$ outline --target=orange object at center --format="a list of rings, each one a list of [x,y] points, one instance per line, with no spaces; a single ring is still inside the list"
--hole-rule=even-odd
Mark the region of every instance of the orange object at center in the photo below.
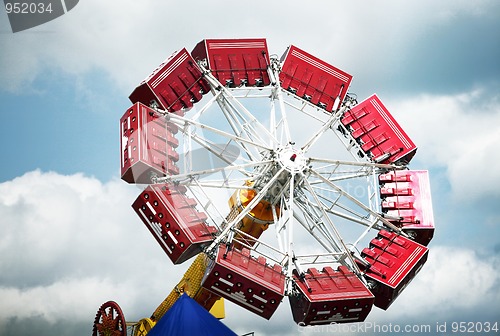
[[[250,211],[235,227],[245,234],[238,233],[235,237],[235,248],[242,248],[242,243],[250,247],[254,245],[256,241],[252,238],[259,238],[263,232],[267,229],[269,225],[274,223],[274,218],[272,208],[273,206],[268,201],[262,200],[250,210]],[[249,204],[253,200],[257,193],[257,191],[253,189],[242,189],[235,192],[229,200],[229,205],[233,211],[233,213],[241,213]],[[279,216],[279,207],[275,205],[276,215]],[[247,185],[251,185],[249,182]]]
[[[273,223],[274,221],[271,204],[267,201],[261,200],[249,213],[252,218],[265,222],[269,222],[267,224]],[[239,193],[239,198],[242,206],[245,207],[249,204],[256,195],[257,192],[253,189],[246,190],[241,190]],[[279,209],[276,209],[278,214]]]

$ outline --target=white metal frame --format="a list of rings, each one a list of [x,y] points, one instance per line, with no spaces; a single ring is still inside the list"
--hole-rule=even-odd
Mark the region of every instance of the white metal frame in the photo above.
[[[303,267],[324,264],[343,264],[359,275],[361,274],[355,261],[357,246],[369,231],[387,226],[398,233],[405,234],[380,215],[376,174],[381,171],[404,169],[398,165],[373,163],[366,155],[360,156],[361,147],[340,122],[341,115],[351,106],[352,101],[346,100],[337,110],[330,113],[295,96],[281,87],[278,79],[280,68],[278,59],[271,59],[271,65],[268,71],[272,85],[265,87],[248,87],[226,88],[207,70],[200,65],[211,88],[213,97],[190,116],[183,117],[173,114],[163,113],[169,122],[175,123],[181,130],[187,152],[185,159],[185,173],[156,179],[155,182],[172,182],[186,185],[204,208],[210,219],[219,229],[219,235],[205,251],[212,256],[219,244],[232,242],[237,232],[242,237],[255,240],[255,244],[245,246],[282,265],[289,280],[294,268],[302,273]],[[262,199],[280,207],[279,216],[273,207],[276,245],[259,238],[254,238],[236,229],[236,224],[248,214]],[[228,209],[217,208],[203,190],[213,188],[233,190],[250,188],[244,181],[252,181],[257,193],[244,210],[231,220],[227,219]],[[332,131],[352,157],[352,161],[313,157],[308,156],[308,151],[318,139]],[[288,122],[288,109],[294,109],[322,123],[321,127],[311,134],[307,143],[295,146]],[[195,171],[189,153],[195,143],[228,165]],[[313,238],[324,251],[320,253],[299,255],[296,250],[294,233],[297,227],[301,227]],[[240,102],[246,99],[269,100],[268,127]],[[368,196],[362,201],[344,190],[339,183],[364,177]],[[345,242],[335,222],[340,219],[361,227],[362,231],[354,242]],[[220,116],[208,124],[201,119],[215,105],[221,110]],[[221,143],[212,140],[211,135],[225,140]],[[228,150],[237,147],[242,155]],[[286,290],[291,291],[291,280]],[[226,127],[218,127],[223,123]]]

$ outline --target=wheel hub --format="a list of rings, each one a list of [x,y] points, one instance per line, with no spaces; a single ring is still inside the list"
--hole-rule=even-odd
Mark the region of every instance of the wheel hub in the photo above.
[[[278,161],[282,167],[284,167],[288,172],[292,173],[296,173],[305,170],[307,165],[307,159],[302,151],[289,146],[277,150],[278,156]]]

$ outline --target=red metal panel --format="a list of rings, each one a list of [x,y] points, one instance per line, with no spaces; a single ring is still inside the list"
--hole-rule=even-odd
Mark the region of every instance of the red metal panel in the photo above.
[[[291,45],[285,52],[281,59],[282,63],[282,69],[279,77],[283,88],[288,90],[318,106],[322,107],[329,112],[338,107],[345,97],[349,86],[352,79],[351,75],[300,49],[295,46]]]
[[[209,92],[210,88],[203,77],[200,69],[186,49],[185,48],[173,54],[147,77],[132,93],[129,98],[133,103],[140,102],[148,106],[154,101],[164,110],[183,114],[183,109],[192,107],[194,103],[202,99],[202,94]]]
[[[213,239],[212,234],[217,229],[205,223],[206,215],[195,208],[196,202],[184,194],[185,189],[174,185],[157,184],[148,186],[135,201],[132,206],[147,227],[165,252],[174,264],[179,264],[199,253],[206,244],[210,243]]]
[[[409,170],[402,170],[397,172],[397,174],[393,172],[384,173],[379,175],[379,180],[380,184],[384,183],[393,182],[410,182],[412,178],[412,175]]]
[[[379,99],[377,95],[373,95],[355,106],[350,110],[345,112],[341,121],[345,125],[352,135],[361,145],[363,151],[369,155],[373,161],[381,163],[393,163],[395,162],[408,163],[415,154],[417,147],[400,126]]]
[[[375,297],[375,305],[380,308],[387,309],[419,271],[427,259],[428,253],[428,249],[424,246],[417,243],[409,239],[391,232],[381,230],[376,238],[372,239],[370,243],[370,247],[363,249],[361,255],[370,265],[365,271],[365,277],[375,285],[371,290]],[[359,264],[362,269],[364,265]]]
[[[284,295],[285,277],[279,265],[269,266],[264,257],[256,258],[252,257],[249,250],[244,248],[243,250],[233,249],[229,251],[225,245],[220,245],[216,258],[207,269],[207,272],[201,286],[268,320],[273,314],[281,302]]]
[[[401,228],[420,244],[427,246],[432,238],[435,230],[434,223],[432,203],[428,171],[420,170],[402,170],[379,175],[379,180],[381,184],[380,191],[382,211],[386,214],[389,221]]]
[[[196,200],[187,197],[182,193],[173,193],[169,194],[165,192],[164,191],[164,196],[167,198],[170,203],[175,204],[176,209],[180,209],[189,208],[195,207],[197,204]]]
[[[322,272],[312,268],[308,270],[303,278],[299,277],[296,271],[293,276],[295,287],[300,294],[298,295],[289,297],[293,316],[296,323],[302,325],[320,325],[324,324],[357,322],[364,321],[371,309],[374,302],[374,296],[358,277],[345,266],[340,266],[336,272],[330,267],[323,268]]]
[[[197,61],[207,60],[208,68],[217,79],[225,86],[233,87],[242,85],[253,86],[265,86],[270,84],[267,68],[270,63],[266,39],[261,38],[257,39],[207,39],[198,43],[192,52],[193,58]]]
[[[136,103],[129,108],[122,117],[120,121],[121,133],[121,178],[129,183],[142,183],[146,184],[151,183],[151,175],[163,176],[170,174],[179,174],[179,169],[175,163],[179,160],[179,156],[175,149],[178,145],[178,141],[173,134],[171,130],[177,130],[169,125],[163,117],[159,115],[152,109],[140,103]]]

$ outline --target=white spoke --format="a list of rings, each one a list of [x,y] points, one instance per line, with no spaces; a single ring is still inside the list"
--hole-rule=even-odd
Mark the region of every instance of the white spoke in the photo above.
[[[203,123],[199,122],[186,118],[172,114],[168,116],[171,120],[171,121],[182,127],[182,126],[187,125],[192,125],[200,128],[201,129],[209,131],[222,136],[226,138],[234,141],[240,145],[246,151],[245,145],[249,145],[262,150],[269,151],[272,149],[266,145],[261,144],[229,133]],[[249,153],[250,157],[253,154]]]
[[[194,121],[195,121],[199,120],[202,115],[211,107],[213,106],[213,105],[219,97],[219,95],[222,93],[220,92],[216,93],[213,96],[202,108],[197,111],[197,113],[193,115],[190,119]]]
[[[395,231],[403,234],[400,229],[377,213],[352,196],[330,181],[322,176],[322,175],[318,173],[311,169],[311,173],[335,190],[340,194],[345,197],[364,210],[388,227]]]
[[[268,129],[261,124],[243,105],[239,100],[234,97],[230,90],[223,86],[210,72],[205,70],[206,78],[213,89],[214,92],[220,91],[222,94],[218,96],[217,100],[222,110],[225,114],[227,120],[231,123],[234,130],[236,133],[245,130],[250,139],[258,139],[263,144],[270,142],[266,141],[262,138],[263,134],[273,141],[277,143],[277,139],[275,139]],[[233,124],[235,121],[239,123],[240,129]],[[243,125],[238,121],[243,121]],[[255,125],[256,129],[253,129]]]
[[[212,243],[207,249],[207,252],[211,252],[215,247],[225,239],[227,238],[228,234],[232,231],[234,226],[238,223],[265,197],[267,193],[281,173],[286,169],[282,168],[273,177],[255,196],[243,210],[230,222],[229,222],[227,226]]]
[[[347,257],[350,261],[351,267],[353,267],[356,272],[360,273],[359,269],[358,269],[356,264],[345,244],[342,238],[331,219],[327,214],[324,208],[320,206],[320,209],[324,218],[325,218],[333,232],[336,240],[340,243],[340,252],[345,252],[344,258]],[[306,189],[310,192],[314,199],[316,203],[321,204],[318,197],[312,188],[308,183],[306,179],[304,181],[306,184]],[[345,260],[343,259],[341,262]]]
[[[341,218],[351,221],[351,222],[360,224],[367,227],[374,227],[378,229],[384,228],[381,226],[377,225],[373,221],[371,222],[366,219],[366,214],[359,214],[352,210],[347,208],[344,206],[329,200],[327,201],[332,204],[329,206],[323,202],[319,205],[315,203],[311,202],[307,203],[311,206],[319,209],[323,208],[326,212]],[[347,214],[347,213],[335,210],[335,207],[338,207],[352,214],[352,215]],[[322,198],[319,194],[317,198]],[[315,189],[313,185],[314,190]]]
[[[157,178],[157,183],[182,182],[186,180],[190,180],[194,178],[199,178],[204,176],[213,174],[219,172],[232,170],[243,171],[244,168],[247,168],[259,166],[265,166],[271,163],[273,161],[262,161],[260,162],[256,162],[243,165],[228,166],[216,168],[213,168],[202,170],[190,172],[184,174],[172,175],[165,177]]]
[[[332,114],[327,122],[325,122],[323,126],[316,132],[314,134],[304,145],[301,149],[305,151],[309,150],[320,137],[327,131],[338,121],[340,113],[344,113],[344,109],[342,109],[336,114]]]
[[[332,175],[337,174],[340,176],[337,176],[327,177],[328,180],[332,182],[336,182],[340,181],[347,180],[355,179],[363,177],[370,176],[372,173],[368,171],[360,171],[362,172],[354,173],[350,174],[345,172],[334,172],[324,173],[318,172],[319,174],[326,175]],[[313,180],[315,181],[310,181],[310,184],[313,185],[323,183],[323,181],[321,180]]]
[[[295,196],[294,193],[295,183],[294,183],[296,174],[292,174],[292,175],[289,181],[289,189],[288,194],[289,192],[288,202],[287,207],[288,205],[288,265],[287,274],[290,278],[292,275],[292,269],[291,265],[293,264],[294,252],[293,237],[294,227],[294,200]]]
[[[277,129],[280,124],[282,127],[283,133],[280,139],[281,139],[281,144],[288,143],[292,142],[291,137],[290,130],[283,97],[282,93],[281,88],[277,87],[276,88],[275,92],[273,92],[273,96],[277,98],[279,104],[281,115],[281,119],[280,121],[276,126]]]
[[[346,160],[333,160],[324,158],[320,158],[310,157],[309,160],[310,163],[319,162],[333,165],[338,166],[342,165],[347,166],[360,167],[377,168],[391,170],[399,170],[404,169],[407,167],[390,164],[383,164],[368,162],[344,161]]]

